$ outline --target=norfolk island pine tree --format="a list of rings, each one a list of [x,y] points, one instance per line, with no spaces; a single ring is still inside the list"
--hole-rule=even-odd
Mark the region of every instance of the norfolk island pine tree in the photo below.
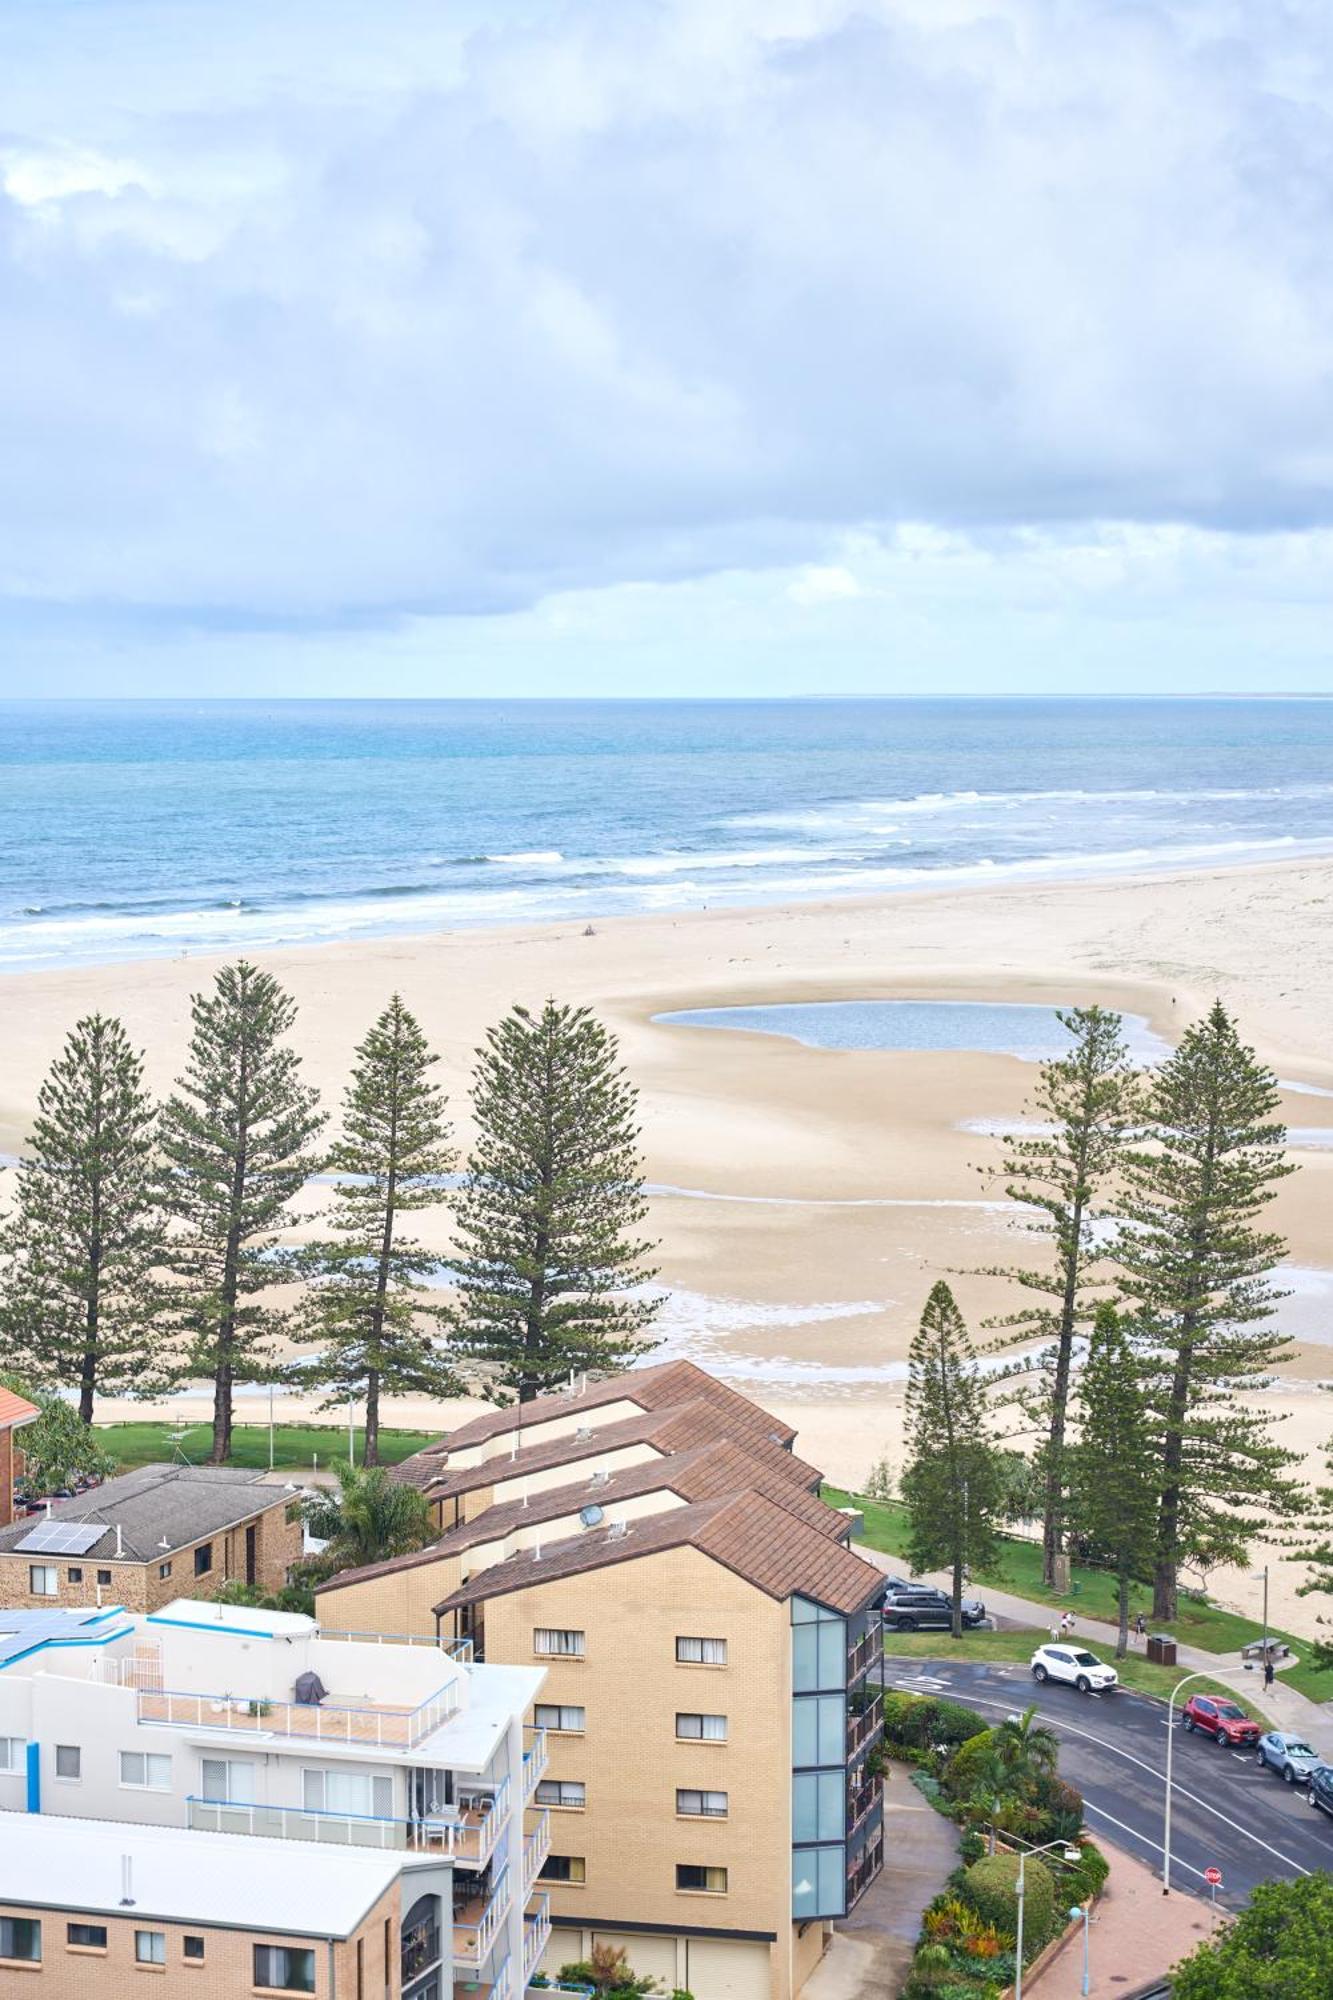
[[[1079,1439],[1069,1452],[1071,1494],[1080,1530],[1109,1563],[1117,1582],[1118,1621],[1117,1658],[1124,1658],[1128,1648],[1129,1600],[1132,1581],[1150,1572],[1155,1548],[1158,1500],[1151,1412],[1140,1379],[1138,1360],[1113,1305],[1105,1300],[1097,1307],[1086,1361],[1078,1383]]]

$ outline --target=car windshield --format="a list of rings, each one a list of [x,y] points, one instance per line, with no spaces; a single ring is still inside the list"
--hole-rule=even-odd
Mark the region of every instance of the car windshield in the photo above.
[[[1224,1719],[1242,1721],[1246,1719],[1243,1711],[1235,1704],[1224,1701],[1216,1702],[1216,1713]]]
[[[1288,1741],[1287,1747],[1289,1755],[1304,1757],[1312,1757],[1316,1755],[1311,1746],[1299,1740]]]
[[[1097,1658],[1088,1652],[1082,1651],[1074,1654],[1075,1663],[1084,1666],[1098,1666],[1102,1664]]]

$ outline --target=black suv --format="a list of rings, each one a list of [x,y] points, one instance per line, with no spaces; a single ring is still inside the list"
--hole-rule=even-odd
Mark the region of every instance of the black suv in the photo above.
[[[1333,1766],[1322,1763],[1315,1766],[1309,1774],[1307,1799],[1310,1805],[1333,1816]]]
[[[895,1579],[890,1581],[883,1600],[883,1617],[886,1628],[907,1631],[922,1629],[948,1629],[952,1622],[952,1603],[947,1593],[927,1586],[901,1583]],[[962,1604],[962,1622],[965,1627],[977,1627],[987,1616],[984,1604],[980,1599],[964,1598]]]

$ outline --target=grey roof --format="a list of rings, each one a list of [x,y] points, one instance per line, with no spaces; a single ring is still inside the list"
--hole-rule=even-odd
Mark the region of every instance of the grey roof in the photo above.
[[[254,1517],[272,1507],[285,1506],[291,1496],[281,1487],[263,1483],[261,1472],[242,1468],[153,1464],[114,1478],[86,1493],[51,1505],[52,1521],[105,1523],[105,1532],[79,1559],[90,1562],[117,1558],[116,1528],[121,1530],[120,1559],[145,1562],[167,1558],[170,1553]],[[0,1555],[13,1555],[43,1517],[31,1516],[0,1530]]]

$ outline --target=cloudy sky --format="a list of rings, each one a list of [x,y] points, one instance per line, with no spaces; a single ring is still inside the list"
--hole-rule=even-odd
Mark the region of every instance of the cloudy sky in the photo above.
[[[1321,0],[374,0],[0,0],[0,693],[139,694],[1333,690],[1333,25]]]

